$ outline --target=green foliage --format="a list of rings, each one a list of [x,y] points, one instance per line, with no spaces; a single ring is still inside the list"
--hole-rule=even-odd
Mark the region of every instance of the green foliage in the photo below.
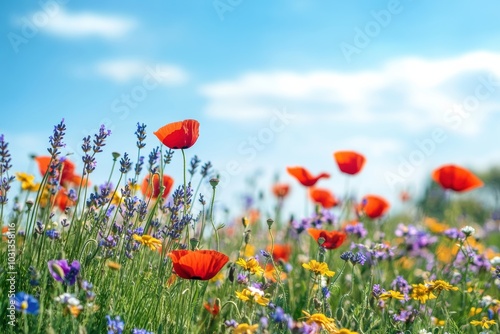
[[[273,222],[254,214],[252,219],[233,222],[224,219],[224,228],[215,228],[221,223],[214,212],[215,186],[210,190],[197,215],[193,205],[202,184],[211,178],[206,172],[193,190],[185,181],[179,188],[170,207],[161,196],[154,198],[145,196],[133,185],[138,182],[137,174],[130,183],[125,171],[111,172],[109,178],[117,184],[98,200],[99,192],[83,186],[83,181],[74,189],[78,199],[67,210],[58,208],[54,196],[44,192],[49,176],[42,177],[39,193],[22,190],[10,205],[2,205],[2,225],[11,228],[4,232],[0,246],[0,318],[9,320],[10,276],[15,276],[15,291],[28,293],[38,300],[40,307],[37,316],[21,309],[15,312],[14,327],[5,320],[0,323],[0,333],[122,333],[121,329],[111,327],[110,321],[119,316],[126,334],[140,328],[155,333],[220,333],[238,331],[225,325],[226,321],[258,326],[256,333],[300,333],[306,326],[315,326],[316,332],[340,333],[341,328],[360,333],[479,333],[488,329],[472,325],[493,311],[493,323],[489,330],[498,333],[499,281],[488,260],[499,253],[500,236],[497,228],[482,225],[490,215],[489,208],[474,198],[446,198],[436,186],[430,185],[417,207],[388,217],[373,220],[366,217],[358,217],[348,199],[342,207],[334,209],[337,219],[330,221],[327,213],[319,209],[301,225],[299,220],[291,224],[281,221],[281,200],[263,198],[245,212],[226,212],[227,216],[248,216],[274,205]],[[217,248],[231,259],[220,274],[210,281],[183,279],[175,275],[168,253],[181,247]],[[328,230],[347,230],[347,221],[355,221],[366,230],[366,235],[349,232],[348,240],[337,249],[325,250],[302,227],[316,226]],[[63,269],[53,265],[49,268],[48,261],[61,259],[82,264],[75,284],[56,275]],[[449,228],[476,227],[476,235],[451,239],[445,236],[440,225],[429,225],[426,216],[436,217]],[[258,255],[258,265],[267,271],[263,275],[257,275],[237,264],[238,259],[248,260]],[[310,270],[304,264],[317,260],[336,273],[332,277]],[[291,245],[288,259],[279,259],[259,250],[271,253],[277,244]],[[436,295],[423,303],[412,294],[417,284],[424,284],[428,295]],[[406,294],[405,299],[385,298],[373,286]],[[366,256],[366,261],[357,262],[340,254],[348,251]],[[148,244],[133,236],[147,235],[158,238],[158,244]],[[431,290],[436,280],[451,284],[453,289]],[[79,303],[63,303],[59,300],[64,293],[71,294]],[[168,166],[160,161],[156,172],[161,175],[168,173]],[[171,237],[183,218],[188,220],[176,236]],[[403,278],[409,285],[400,287],[393,282]],[[15,261],[8,254],[14,244]],[[469,314],[472,308],[481,309],[477,314]],[[177,200],[190,204],[178,206]],[[186,193],[194,193],[192,201]],[[249,294],[242,298],[245,288]]]

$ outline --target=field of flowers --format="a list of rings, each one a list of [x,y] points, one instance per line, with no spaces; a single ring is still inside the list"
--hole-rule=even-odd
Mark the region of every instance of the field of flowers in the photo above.
[[[0,136],[0,218],[2,225],[0,248],[0,333],[344,333],[499,333],[500,297],[500,220],[476,221],[461,215],[461,208],[451,204],[451,198],[484,185],[474,173],[456,165],[437,166],[431,178],[446,191],[449,206],[444,220],[426,216],[418,209],[389,216],[390,204],[381,196],[370,194],[356,199],[348,193],[335,197],[329,189],[319,187],[321,179],[330,177],[327,172],[314,176],[301,166],[288,167],[286,172],[297,180],[294,187],[308,195],[306,216],[292,217],[282,209],[291,185],[282,183],[269,184],[269,190],[275,211],[266,217],[256,200],[250,200],[236,222],[213,213],[219,179],[211,164],[189,156],[189,149],[199,140],[199,123],[193,119],[165,125],[153,133],[159,140],[157,148],[145,148],[146,124],[137,124],[135,152],[109,154],[104,148],[112,133],[103,126],[96,135],[83,138],[82,171],[63,153],[66,124],[62,121],[54,127],[47,154],[33,157],[40,173],[36,175],[12,170],[7,137]],[[365,157],[356,151],[334,152],[331,166],[339,169],[353,186],[365,163]],[[114,159],[107,183],[94,184],[92,178],[98,159]],[[184,178],[174,181],[169,175],[170,164],[183,164]],[[202,184],[210,184],[212,192],[201,194]],[[410,202],[408,193],[402,193],[401,201]]]

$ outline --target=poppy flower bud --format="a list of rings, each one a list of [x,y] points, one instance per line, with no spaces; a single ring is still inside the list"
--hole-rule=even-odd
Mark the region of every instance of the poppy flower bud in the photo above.
[[[245,229],[248,225],[248,218],[246,217],[242,217],[242,223]]]
[[[248,244],[250,242],[251,236],[251,232],[250,230],[246,230],[244,234],[244,238],[245,244]]]
[[[191,238],[190,241],[191,250],[195,250],[197,247],[199,243],[198,239],[194,238]]]
[[[323,262],[325,261],[325,257],[326,249],[324,247],[320,246],[319,248],[318,255],[318,262]]]
[[[234,263],[233,263],[229,265],[228,276],[228,280],[232,283],[234,282],[235,276],[236,267],[235,267]]]
[[[214,188],[218,185],[219,181],[219,179],[217,178],[212,178],[211,180],[210,178],[210,182],[209,180],[211,186]]]
[[[32,200],[28,200],[26,201],[26,205],[28,209],[29,210],[30,210],[34,203]]]
[[[120,153],[116,152],[112,152],[113,161],[115,161],[120,157]]]
[[[268,219],[267,220],[267,224],[269,229],[270,229],[274,222],[274,220],[270,218]]]
[[[321,246],[325,243],[326,239],[322,237],[319,237],[317,241],[319,245],[320,246]]]
[[[315,298],[317,297],[313,298],[313,303],[315,308],[318,310],[320,309],[322,305],[321,301],[317,298]]]

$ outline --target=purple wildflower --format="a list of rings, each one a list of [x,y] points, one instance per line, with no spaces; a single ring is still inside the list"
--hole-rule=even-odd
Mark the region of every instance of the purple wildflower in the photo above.
[[[364,238],[367,234],[367,232],[365,228],[364,227],[363,223],[357,222],[359,223],[357,223],[353,225],[347,225],[345,229],[345,232],[349,235],[353,235],[357,237],[358,238]]]
[[[122,334],[124,329],[125,323],[121,320],[120,316],[116,316],[113,320],[109,315],[106,315],[107,325],[108,334]]]
[[[70,266],[65,258],[61,260],[52,260],[48,261],[48,265],[49,271],[52,277],[57,281],[62,282],[69,285],[74,285],[77,277],[80,271],[80,264],[78,260],[74,260]]]
[[[35,297],[24,292],[18,292],[13,298],[13,303],[15,307],[16,310],[21,312],[24,313],[36,315],[39,311],[39,303],[37,299]]]

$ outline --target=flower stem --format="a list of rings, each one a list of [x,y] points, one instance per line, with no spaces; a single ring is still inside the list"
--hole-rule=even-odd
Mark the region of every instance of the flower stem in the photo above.
[[[183,158],[183,193],[184,197],[183,210],[183,216],[185,216],[187,212],[187,191],[186,172],[186,159],[184,149],[181,149],[182,154]],[[186,243],[190,244],[189,243],[190,237],[189,227],[189,223],[186,227],[186,239],[187,237]]]

